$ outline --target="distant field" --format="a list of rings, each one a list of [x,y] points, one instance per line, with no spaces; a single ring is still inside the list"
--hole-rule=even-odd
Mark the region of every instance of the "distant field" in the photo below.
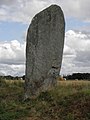
[[[90,82],[88,81],[59,81],[57,87],[53,88],[52,90],[41,93],[38,97],[38,98],[31,100],[23,101],[24,87],[24,81],[22,80],[0,80],[0,120],[90,120]]]

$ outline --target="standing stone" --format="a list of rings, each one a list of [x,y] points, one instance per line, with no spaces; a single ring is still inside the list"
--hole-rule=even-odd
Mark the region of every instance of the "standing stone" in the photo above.
[[[64,16],[62,11],[60,7],[56,5],[52,5],[49,7],[37,14],[35,16],[32,20],[28,30],[27,36],[26,53],[26,70],[25,89],[25,99],[30,98],[31,98],[38,95],[40,92],[48,89],[56,84],[56,78],[59,74],[61,66],[63,50],[64,43],[65,25]]]

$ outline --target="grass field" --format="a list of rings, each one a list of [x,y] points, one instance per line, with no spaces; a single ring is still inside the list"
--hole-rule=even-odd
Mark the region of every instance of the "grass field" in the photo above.
[[[6,80],[0,80],[0,120],[90,120],[90,82],[88,81],[60,81],[58,82],[58,86],[49,91],[41,93],[38,97],[38,98],[31,100],[23,101],[24,87],[24,81],[14,81],[10,80],[4,81]]]

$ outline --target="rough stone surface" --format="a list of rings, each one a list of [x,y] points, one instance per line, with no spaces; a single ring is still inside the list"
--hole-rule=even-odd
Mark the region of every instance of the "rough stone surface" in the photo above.
[[[61,66],[63,50],[64,43],[65,25],[64,16],[62,11],[60,7],[56,5],[52,5],[49,7],[37,14],[35,16],[32,20],[28,30],[27,36],[26,55],[26,70],[25,89],[25,98],[36,96],[42,91],[47,89],[55,85],[56,83],[56,78],[59,74]]]

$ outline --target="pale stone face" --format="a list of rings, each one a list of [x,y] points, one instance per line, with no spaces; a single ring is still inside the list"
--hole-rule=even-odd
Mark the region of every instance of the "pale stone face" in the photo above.
[[[49,81],[55,81],[55,79],[59,74],[59,73],[61,66],[63,50],[64,42],[65,27],[65,23],[63,13],[60,7],[56,5],[51,5],[51,6],[47,8],[39,13],[33,18],[28,30],[27,36],[26,55],[26,80],[25,93],[27,97],[30,97],[37,94],[40,90],[38,89],[42,88],[42,89],[46,87],[48,88],[48,84],[52,86],[53,83]]]

